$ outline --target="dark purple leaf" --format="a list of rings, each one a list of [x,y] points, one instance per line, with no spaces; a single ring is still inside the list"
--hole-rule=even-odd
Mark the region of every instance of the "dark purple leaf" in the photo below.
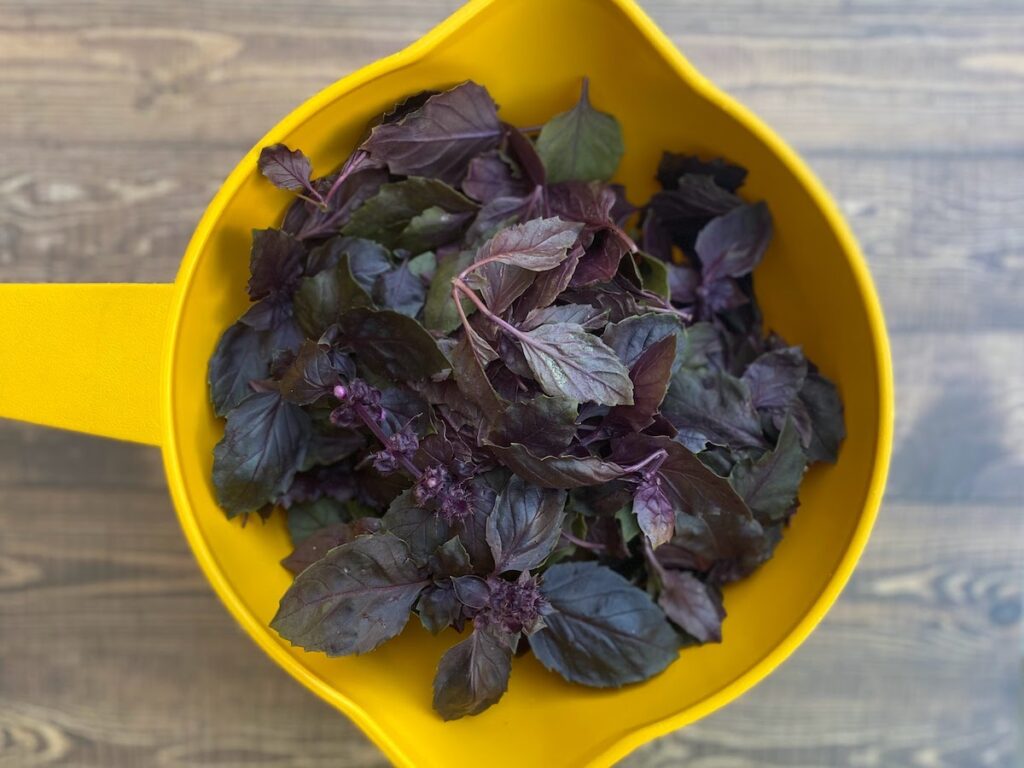
[[[374,128],[362,147],[373,157],[385,163],[393,174],[412,176],[432,176],[453,185],[460,182],[471,159],[497,146],[501,138],[502,130],[493,100],[484,88],[468,81],[448,91],[431,96],[422,107],[406,115],[396,122],[385,123]]]
[[[838,457],[839,447],[846,434],[843,412],[843,405],[835,386],[831,381],[816,373],[809,373],[799,395],[800,400],[808,414],[812,430],[812,434],[808,447],[808,459],[812,462],[822,461],[835,462]]]
[[[395,269],[380,276],[377,280],[374,291],[374,298],[380,306],[388,308],[405,315],[415,318],[423,307],[426,301],[427,287],[422,278],[412,271],[407,260]]]
[[[374,533],[381,528],[379,518],[365,517],[349,523],[335,523],[316,530],[298,544],[290,555],[282,561],[282,565],[294,574],[298,574],[323,557],[331,549],[354,540],[357,536]]]
[[[339,322],[342,333],[354,350],[359,362],[366,365],[380,375],[388,376],[398,381],[405,381],[429,378],[447,368],[449,364],[438,348],[434,339],[413,319],[401,314],[387,310],[377,311],[366,308],[356,308],[344,314]]]
[[[310,651],[321,651],[330,656],[366,653],[400,633],[419,594],[429,583],[424,571],[414,562],[405,543],[390,533],[384,532],[360,537],[329,551],[324,557],[299,574],[282,599],[279,609],[270,626],[294,645]]]
[[[731,193],[735,193],[744,182],[747,174],[746,169],[728,162],[721,158],[704,161],[697,156],[670,152],[664,152],[658,167],[657,176],[659,183],[666,189],[676,189],[680,177],[691,174],[710,176],[716,184]]]
[[[349,220],[353,212],[367,200],[374,196],[388,180],[388,173],[366,154],[357,152],[351,156],[341,172],[346,175],[337,183],[340,176],[336,174],[322,180],[323,184],[317,183],[325,195],[330,194],[326,209],[304,202],[305,216],[300,223],[292,223],[293,230],[297,226],[297,237],[304,241],[314,240],[337,235]]]
[[[436,635],[450,626],[458,625],[462,615],[462,606],[456,596],[450,579],[443,579],[429,586],[421,593],[416,606],[416,610],[422,624],[431,634]]]
[[[317,531],[323,528],[339,523],[347,522],[349,517],[344,503],[330,498],[322,498],[315,501],[292,505],[288,510],[288,528],[293,544],[297,546]]]
[[[355,211],[343,229],[345,235],[371,239],[390,248],[403,248],[415,253],[426,251],[459,238],[476,213],[477,205],[449,185],[436,179],[420,177],[411,177],[405,180],[382,185],[378,192]]]
[[[795,401],[806,380],[807,370],[807,362],[800,347],[789,347],[768,352],[760,356],[744,371],[742,378],[750,390],[752,402],[755,408],[778,409],[788,409]]]
[[[751,401],[749,390],[744,382],[719,369],[695,371],[683,366],[673,377],[662,406],[662,413],[679,431],[679,439],[689,450],[700,451],[709,443],[733,447],[763,447],[765,443],[759,419]]]
[[[667,390],[676,354],[677,339],[674,334],[669,334],[645,349],[630,369],[629,375],[633,385],[633,405],[617,405],[609,412],[605,424],[611,427],[636,431],[640,431],[647,427],[660,407]]]
[[[637,489],[633,499],[632,511],[641,530],[648,539],[652,547],[656,548],[670,541],[673,537],[675,525],[675,510],[672,503],[661,486],[663,482],[657,475],[643,482]]]
[[[546,183],[546,174],[543,162],[534,145],[523,133],[513,126],[505,124],[507,151],[516,162],[531,187],[540,187]]]
[[[434,90],[424,90],[407,97],[399,102],[391,109],[382,114],[379,122],[383,124],[394,123],[399,121],[408,115],[422,108],[430,98],[439,94],[441,92]]]
[[[692,174],[681,177],[673,188],[657,193],[651,198],[650,207],[660,222],[670,230],[677,232],[684,228],[730,212],[743,204],[740,198],[717,185],[711,176]]]
[[[506,690],[511,669],[512,643],[498,634],[497,630],[476,628],[469,637],[449,649],[441,659],[434,682],[433,708],[447,721],[478,714],[499,701]]]
[[[242,513],[255,511],[285,491],[303,462],[311,434],[310,418],[300,407],[284,401],[275,391],[254,394],[228,413],[224,436],[214,449],[213,481],[218,503],[230,518]]]
[[[524,315],[536,309],[542,309],[551,305],[568,286],[578,265],[579,257],[582,253],[582,249],[577,248],[570,252],[566,259],[556,268],[537,274],[533,283],[523,296],[518,305],[520,311]]]
[[[540,663],[572,682],[595,687],[616,687],[650,678],[663,670],[677,658],[677,641],[662,612],[647,594],[610,569],[592,562],[556,563],[545,572],[541,590],[552,608],[544,617],[546,626],[530,637],[530,646]]]
[[[566,304],[531,310],[520,326],[521,330],[529,331],[542,325],[557,323],[573,323],[582,326],[585,330],[592,331],[603,329],[607,321],[607,313],[589,305],[573,304]]]
[[[670,299],[677,304],[691,304],[697,301],[700,284],[700,273],[688,266],[680,266],[673,264],[667,264]]]
[[[329,348],[307,340],[303,344],[294,360],[284,372],[278,383],[278,389],[285,400],[300,405],[310,405],[331,392],[336,384],[340,383],[342,378],[350,378],[356,372],[349,359],[343,355],[336,354]]]
[[[496,572],[531,570],[542,564],[553,549],[558,540],[562,527],[566,497],[565,491],[543,489],[528,483],[514,474],[497,498],[493,509],[487,519],[486,536],[495,564]]]
[[[253,230],[253,239],[250,260],[250,269],[251,275],[248,286],[249,295],[254,301],[275,294],[288,294],[294,289],[302,274],[305,249],[298,240],[279,229]]]
[[[519,337],[525,356],[541,388],[550,396],[563,396],[582,402],[593,402],[606,405],[629,404],[633,402],[633,388],[627,371],[614,352],[596,336],[585,331],[581,326],[569,323],[557,323],[539,327]]]
[[[475,262],[497,262],[536,272],[546,271],[556,268],[566,259],[582,228],[581,224],[554,217],[531,220],[523,224],[510,226],[499,231],[478,249]]]
[[[278,188],[289,191],[304,191],[309,197],[318,198],[319,194],[312,185],[311,178],[312,168],[310,160],[299,150],[292,150],[283,144],[277,144],[263,148],[257,163],[260,172]]]
[[[801,445],[798,433],[792,419],[787,419],[774,449],[767,452],[755,462],[742,459],[733,468],[728,480],[739,495],[762,523],[776,522],[785,518],[797,503],[797,495],[807,463],[807,457]]]
[[[592,242],[585,250],[573,275],[571,282],[572,287],[580,287],[609,281],[618,272],[621,259],[633,250],[633,244],[616,231],[605,229],[596,233]]]
[[[632,368],[648,348],[670,336],[676,339],[674,353],[678,358],[687,348],[687,334],[681,320],[675,315],[659,313],[648,313],[630,317],[624,320],[607,326],[602,337],[603,341],[614,350],[624,365]],[[675,360],[672,368],[677,367]]]
[[[760,532],[760,528],[741,498],[736,493],[725,478],[716,475],[688,450],[669,438],[637,434],[627,436],[616,442],[611,459],[622,465],[632,464],[642,460],[660,449],[668,454],[656,473],[661,481],[661,488],[677,512],[698,516],[708,524],[717,541],[718,553],[724,557],[733,556],[744,549],[748,531]]]
[[[411,492],[407,491],[398,496],[391,504],[387,512],[382,519],[382,525],[385,530],[402,540],[408,547],[409,556],[417,562],[425,566],[431,557],[451,536],[450,527],[433,511],[425,509],[416,505]]]
[[[451,361],[454,377],[461,393],[486,414],[498,415],[505,406],[488,379],[471,339],[467,333],[458,343],[451,354]]]
[[[534,212],[539,210],[538,204],[539,192],[535,192],[522,197],[499,197],[485,204],[480,210],[465,236],[465,241],[470,244],[477,244],[492,236],[503,227],[519,222]]]
[[[489,438],[496,444],[506,446],[518,442],[540,456],[558,455],[567,450],[576,432],[577,402],[563,398],[540,395],[531,399],[510,404],[496,421],[498,425]]]
[[[472,570],[470,556],[462,542],[458,536],[453,536],[436,549],[428,561],[428,568],[434,577],[452,577],[469,575]]]
[[[538,456],[521,444],[514,443],[508,446],[488,445],[498,462],[529,482],[544,488],[568,489],[605,483],[622,475],[622,467],[617,464],[591,456],[581,457],[568,455],[554,456]]]
[[[661,589],[658,599],[658,603],[670,620],[696,639],[699,643],[722,642],[721,625],[726,615],[720,591],[716,586],[707,584],[692,574],[684,571],[666,570],[660,573]]]
[[[696,240],[696,251],[701,260],[704,285],[710,285],[724,277],[738,277],[749,274],[761,261],[772,235],[772,219],[764,202],[751,205],[744,205],[714,219],[702,229]]]
[[[469,164],[467,173],[462,182],[462,188],[466,195],[481,203],[485,204],[502,197],[525,197],[532,190],[532,185],[516,171],[498,150],[492,150],[474,158]]]
[[[224,332],[209,363],[208,380],[210,395],[217,416],[223,416],[253,393],[250,382],[265,378],[269,373],[268,359],[263,350],[263,342],[258,332],[247,324],[237,322]]]

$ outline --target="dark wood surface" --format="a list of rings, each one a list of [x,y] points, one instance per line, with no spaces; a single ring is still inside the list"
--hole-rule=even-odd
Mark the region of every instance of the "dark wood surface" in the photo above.
[[[704,72],[763,115],[806,157],[838,199],[862,243],[883,298],[893,339],[898,388],[896,450],[886,502],[874,537],[852,583],[818,631],[776,674],[727,709],[638,751],[624,762],[633,768],[1009,767],[1019,760],[1024,473],[1024,3],[1014,0],[647,0],[650,13]],[[358,730],[275,668],[236,627],[198,574],[172,514],[157,450],[0,422],[0,767],[47,766],[382,766],[386,762]],[[159,281],[172,279],[193,225],[224,175],[260,134],[305,97],[342,74],[410,42],[456,7],[456,0],[190,0],[0,0],[0,281]],[[74,371],[53,390],[73,406]]]

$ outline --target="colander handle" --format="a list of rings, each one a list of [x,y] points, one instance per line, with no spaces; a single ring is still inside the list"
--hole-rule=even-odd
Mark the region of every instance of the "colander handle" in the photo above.
[[[161,443],[160,392],[164,342],[167,333],[173,284],[4,284],[0,286],[0,417],[14,419],[152,445]]]

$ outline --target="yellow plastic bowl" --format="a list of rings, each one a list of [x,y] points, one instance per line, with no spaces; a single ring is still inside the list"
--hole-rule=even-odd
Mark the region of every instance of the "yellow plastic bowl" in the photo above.
[[[803,641],[833,603],[865,546],[881,498],[891,441],[892,385],[888,348],[880,307],[858,248],[829,196],[793,152],[756,118],[701,77],[630,0],[476,0],[404,51],[353,73],[306,102],[264,137],[232,173],[203,216],[173,286],[1,286],[0,415],[162,445],[169,483],[184,531],[205,574],[230,611],[267,654],[308,688],[352,718],[397,765],[563,766],[608,765],[649,739],[694,721],[730,701],[762,679]],[[536,124],[573,103],[582,76],[590,76],[593,101],[622,122],[627,150],[619,178],[638,201],[653,192],[653,171],[663,148],[727,157],[750,169],[745,195],[769,202],[777,226],[774,242],[755,278],[769,326],[806,350],[842,391],[849,433],[836,466],[813,469],[802,488],[803,505],[774,558],[751,578],[727,589],[724,643],[683,651],[680,660],[652,681],[610,692],[569,685],[528,657],[515,660],[509,694],[483,715],[445,724],[430,708],[431,680],[437,661],[455,634],[433,638],[412,623],[402,637],[363,658],[333,659],[291,648],[267,626],[291,578],[277,563],[290,549],[280,516],[266,526],[229,522],[217,507],[211,487],[212,450],[223,429],[210,410],[205,382],[207,362],[221,332],[244,310],[249,230],[277,223],[290,197],[263,181],[255,169],[259,147],[278,141],[305,150],[321,174],[340,164],[357,142],[368,120],[407,94],[472,79],[487,86],[506,120],[519,125]],[[54,372],[40,352],[60,343],[64,370],[79,371],[77,405],[47,396]]]

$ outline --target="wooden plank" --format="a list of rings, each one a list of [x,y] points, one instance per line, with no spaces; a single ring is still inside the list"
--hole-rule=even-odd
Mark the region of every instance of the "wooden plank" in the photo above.
[[[646,0],[644,6],[700,69],[769,120],[810,161],[847,214],[872,266],[894,335],[898,405],[896,451],[887,501],[871,544],[847,592],[812,638],[767,682],[716,715],[645,747],[624,762],[633,768],[971,767],[1016,765],[1020,751],[1020,647],[1024,479],[1024,369],[1021,361],[1024,228],[1024,8],[1018,0],[688,0]],[[30,766],[384,766],[382,757],[350,723],[300,688],[260,653],[226,614],[197,571],[174,519],[156,450],[0,422],[0,768]],[[170,280],[201,210],[243,151],[296,103],[346,72],[407,44],[459,5],[459,0],[296,0],[287,4],[238,0],[168,3],[161,0],[12,0],[0,6],[0,168],[0,281]]]

